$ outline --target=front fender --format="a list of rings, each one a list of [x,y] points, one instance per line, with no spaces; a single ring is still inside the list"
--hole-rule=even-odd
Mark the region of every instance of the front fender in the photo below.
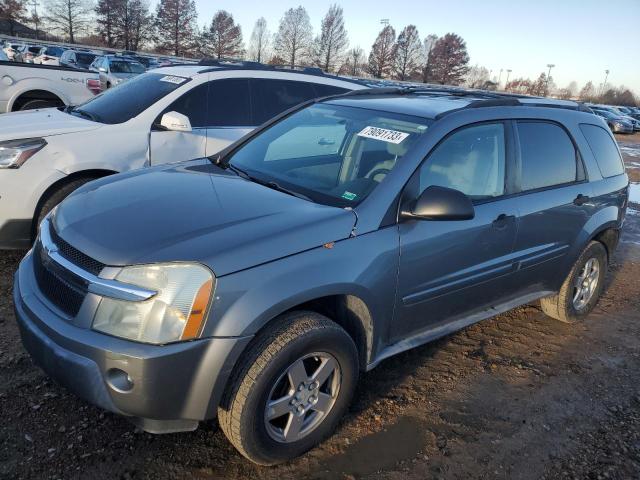
[[[335,295],[352,295],[361,299],[369,310],[372,320],[374,349],[385,337],[394,309],[398,268],[399,247],[397,226],[393,226],[364,235],[336,242],[332,248],[320,247],[217,279],[213,308],[203,332],[205,336],[235,337],[254,335],[272,320],[282,313],[306,302],[323,297]]]

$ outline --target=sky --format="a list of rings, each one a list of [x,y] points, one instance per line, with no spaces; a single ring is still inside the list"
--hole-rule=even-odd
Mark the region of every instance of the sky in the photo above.
[[[607,83],[617,86],[625,85],[640,95],[640,0],[398,0],[342,0],[337,2],[343,9],[351,46],[360,46],[367,54],[381,27],[380,19],[387,18],[398,34],[407,24],[415,24],[423,38],[432,33],[441,36],[448,32],[454,32],[462,36],[467,44],[471,65],[484,66],[498,76],[503,68],[501,80],[505,82],[507,69],[511,69],[510,78],[525,77],[534,78],[547,69],[547,64],[555,64],[551,74],[558,87],[563,88],[575,79],[580,89],[589,80],[597,87],[605,80],[605,70],[610,70]],[[199,25],[209,24],[215,12],[220,9],[228,10],[242,27],[245,44],[248,44],[255,21],[261,16],[265,17],[270,31],[275,32],[283,13],[289,8],[301,5],[307,8],[315,34],[319,32],[321,20],[332,2],[297,0],[195,0],[199,16]]]

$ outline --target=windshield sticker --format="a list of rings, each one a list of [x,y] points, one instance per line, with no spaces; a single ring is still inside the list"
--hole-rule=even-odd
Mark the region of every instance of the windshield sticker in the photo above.
[[[165,82],[176,84],[180,84],[184,82],[186,78],[175,76],[164,76],[164,77],[160,79],[160,81]]]
[[[357,135],[362,137],[369,138],[395,144],[399,144],[410,135],[407,133],[370,126],[366,126],[362,131],[360,131]]]
[[[357,196],[357,194],[347,191],[346,191],[342,194],[342,198],[351,201],[355,200]]]

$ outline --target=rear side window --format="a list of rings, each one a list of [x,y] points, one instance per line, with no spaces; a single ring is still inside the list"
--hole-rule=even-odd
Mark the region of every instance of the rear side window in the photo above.
[[[313,84],[306,82],[302,82],[283,80],[261,79],[254,79],[252,82],[252,97],[254,112],[254,123],[258,125],[265,122],[288,109],[305,101],[315,98],[317,95]]]
[[[574,182],[577,178],[577,155],[574,145],[565,130],[556,124],[544,122],[517,122],[517,129],[519,140],[521,165],[520,178],[521,190],[526,191]]]
[[[250,97],[249,90],[249,83],[247,79],[223,79],[209,82],[208,101],[208,118],[207,125],[212,127],[233,126],[252,126]]]
[[[618,150],[614,142],[609,133],[602,128],[598,126],[586,124],[581,124],[580,128],[586,139],[596,160],[600,171],[604,178],[619,175],[624,173],[624,167]]]

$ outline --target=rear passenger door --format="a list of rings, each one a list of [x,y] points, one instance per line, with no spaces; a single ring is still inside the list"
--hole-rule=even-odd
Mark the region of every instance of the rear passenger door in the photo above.
[[[518,192],[519,225],[514,253],[515,271],[513,282],[520,295],[534,294],[546,291],[556,291],[564,279],[573,260],[570,253],[593,208],[589,202],[592,192],[578,148],[566,129],[559,124],[546,121],[523,120],[515,122],[518,172],[516,180]]]

